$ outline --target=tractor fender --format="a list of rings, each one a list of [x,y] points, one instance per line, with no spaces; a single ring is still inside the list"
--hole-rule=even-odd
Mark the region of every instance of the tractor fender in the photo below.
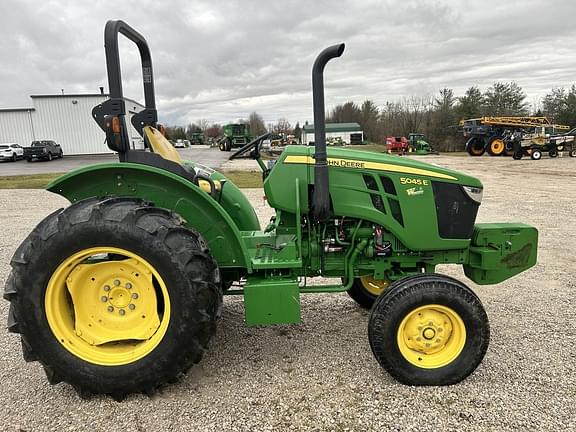
[[[173,211],[184,219],[187,226],[200,232],[209,245],[212,254],[220,267],[242,267],[251,272],[251,261],[236,223],[223,207],[207,193],[188,180],[163,169],[141,164],[120,162],[92,165],[72,171],[54,180],[47,186],[47,190],[62,196],[73,202],[92,197],[138,197],[150,202],[159,207]]]

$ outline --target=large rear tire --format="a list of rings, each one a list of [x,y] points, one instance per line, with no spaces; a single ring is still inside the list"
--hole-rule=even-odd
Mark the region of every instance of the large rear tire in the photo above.
[[[466,150],[470,156],[481,156],[484,154],[485,150],[484,142],[481,138],[477,137],[471,137],[466,144]]]
[[[479,299],[470,289],[457,280],[437,274],[421,274],[394,282],[383,295],[378,298],[371,312],[368,331],[371,348],[380,365],[399,381],[409,385],[450,385],[461,381],[473,372],[484,358],[489,342],[489,325],[487,316]]]
[[[90,198],[54,213],[42,221],[19,247],[11,262],[13,268],[6,285],[5,296],[11,302],[8,321],[9,330],[21,334],[25,361],[41,361],[51,385],[63,381],[73,385],[82,396],[94,393],[110,394],[119,401],[128,393],[140,392],[151,393],[163,384],[175,380],[201,359],[215,331],[222,304],[219,271],[204,241],[198,233],[183,226],[183,220],[168,210],[157,208],[139,199],[123,198],[95,199]]]

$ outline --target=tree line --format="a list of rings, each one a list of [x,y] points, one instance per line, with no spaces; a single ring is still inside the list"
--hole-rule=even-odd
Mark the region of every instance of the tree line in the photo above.
[[[576,126],[576,85],[567,89],[562,87],[554,88],[535,106],[531,106],[526,100],[527,96],[523,89],[515,82],[495,82],[483,92],[476,86],[469,87],[462,96],[456,96],[451,88],[442,88],[436,96],[410,96],[378,106],[370,99],[358,104],[352,100],[336,106],[328,112],[326,121],[330,123],[358,122],[364,133],[365,140],[375,143],[384,143],[387,136],[406,136],[412,132],[424,133],[435,148],[442,151],[455,151],[464,149],[465,140],[458,126],[459,120],[487,116],[547,116],[553,123]],[[252,136],[257,136],[267,132],[286,135],[293,135],[299,141],[301,134],[301,127],[298,121],[294,127],[286,118],[280,118],[277,122],[266,125],[261,115],[253,111],[247,119],[241,119],[236,122],[250,125]],[[189,139],[192,134],[200,132],[209,138],[217,139],[222,133],[222,126],[218,124],[210,124],[206,119],[184,126],[167,127],[171,139]]]

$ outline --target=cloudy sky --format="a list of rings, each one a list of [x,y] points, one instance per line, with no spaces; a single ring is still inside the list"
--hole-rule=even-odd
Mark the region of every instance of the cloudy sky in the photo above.
[[[405,97],[435,94],[440,88],[449,87],[459,96],[472,84],[484,89],[496,81],[516,81],[527,93],[529,102],[534,104],[553,87],[569,86],[576,81],[576,1],[561,0],[509,2],[501,0],[451,1],[292,1],[100,0],[1,0],[0,75],[0,108],[31,107],[30,94],[69,93],[96,93],[101,85],[107,86],[103,45],[103,29],[107,19],[122,19],[146,36],[152,52],[158,108],[161,120],[169,124],[185,124],[201,119],[217,122],[235,121],[257,110],[269,124],[284,116],[291,122],[311,120],[311,66],[315,57],[324,47],[340,42],[346,42],[345,55],[330,63],[326,71],[326,101],[328,108],[348,100],[359,102],[369,98],[378,105]],[[141,74],[136,51],[130,43],[121,41],[125,95],[141,100]]]

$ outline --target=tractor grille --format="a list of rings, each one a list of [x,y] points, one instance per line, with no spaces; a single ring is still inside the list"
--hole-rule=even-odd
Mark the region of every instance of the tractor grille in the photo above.
[[[472,234],[479,204],[468,197],[460,185],[440,182],[432,182],[436,206],[436,210],[438,222],[438,230],[440,237],[450,239],[469,239]]]

